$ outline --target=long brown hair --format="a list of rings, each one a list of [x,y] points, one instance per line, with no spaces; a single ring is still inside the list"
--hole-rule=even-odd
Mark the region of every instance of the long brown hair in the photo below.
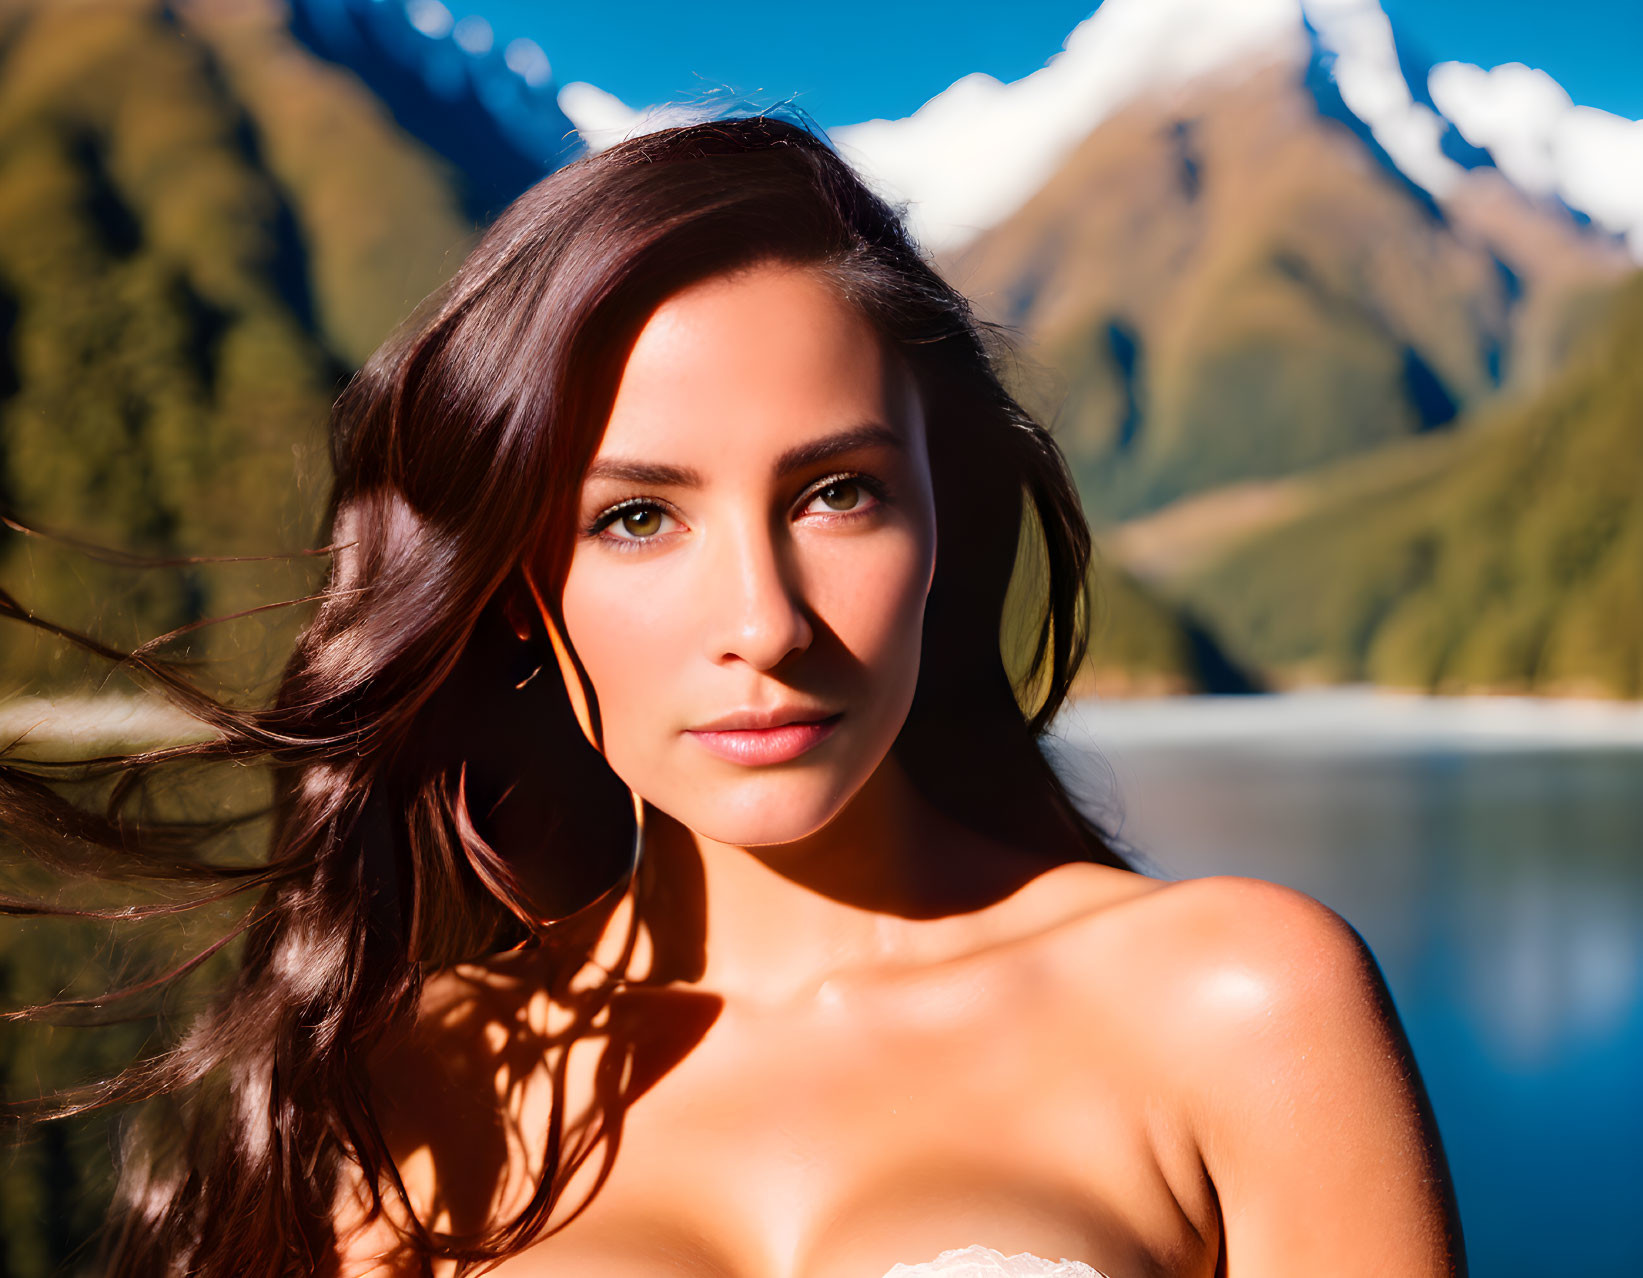
[[[126,1155],[112,1239],[112,1273],[135,1275],[311,1272],[332,1248],[331,1201],[345,1159],[358,1161],[366,1184],[397,1184],[363,1072],[368,1052],[415,1015],[423,972],[521,944],[557,944],[548,918],[575,910],[623,875],[632,828],[630,797],[579,730],[539,636],[520,642],[503,616],[532,563],[550,600],[565,568],[575,500],[632,336],[656,304],[689,281],[756,260],[781,259],[823,270],[909,364],[925,400],[940,549],[914,706],[894,749],[918,786],[961,821],[1014,841],[1071,845],[1090,859],[1120,864],[1099,830],[1076,810],[1037,745],[1084,655],[1090,537],[1059,449],[1000,383],[1001,340],[934,271],[888,206],[808,127],[765,115],[676,127],[630,140],[549,175],[509,206],[458,270],[355,374],[334,406],[329,577],[268,707],[237,709],[149,650],[130,654],[54,629],[167,697],[213,730],[209,740],[57,766],[8,755],[0,768],[0,818],[37,864],[104,881],[150,876],[188,886],[184,899],[141,909],[88,911],[7,897],[6,911],[124,917],[191,910],[242,893],[253,901],[230,932],[244,948],[231,982],[176,1040],[108,1081],[44,1099],[46,1116],[144,1100],[149,1120]],[[167,769],[204,762],[267,765],[275,780],[266,858],[230,865],[210,852],[229,820],[155,820],[141,796]],[[544,1227],[555,1190],[551,1164],[523,1214],[465,1239],[415,1230],[422,1254],[482,1264],[516,1249]],[[1024,668],[1013,682],[1000,651],[1001,626],[1022,527],[1032,528],[1041,589]],[[534,831],[529,856],[550,858],[547,890],[527,891],[518,873],[521,828]],[[151,981],[78,1002],[107,1013],[150,991]],[[12,1014],[39,1019],[69,1011],[61,1001]],[[97,808],[85,804],[86,782],[109,781]],[[48,631],[5,596],[0,608]],[[199,952],[169,975],[180,976],[207,959]]]

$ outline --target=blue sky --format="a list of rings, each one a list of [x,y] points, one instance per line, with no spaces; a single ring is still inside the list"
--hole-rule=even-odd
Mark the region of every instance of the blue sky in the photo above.
[[[979,69],[1007,81],[1029,74],[1059,49],[1068,31],[1093,10],[1090,0],[841,0],[824,6],[724,0],[705,6],[635,0],[609,7],[542,0],[445,0],[454,14],[487,17],[501,41],[528,34],[546,50],[558,81],[588,80],[636,107],[727,85],[769,102],[790,95],[824,127],[908,114],[960,76]],[[1519,60],[1549,71],[1580,103],[1643,119],[1643,0],[1382,0],[1403,39],[1429,61],[1460,60],[1487,66]]]
[[[1643,118],[1643,0],[1381,0],[1400,34],[1406,33],[1432,61],[1456,60],[1491,66],[1516,60],[1546,70],[1568,90],[1576,103],[1596,107],[1635,119]]]

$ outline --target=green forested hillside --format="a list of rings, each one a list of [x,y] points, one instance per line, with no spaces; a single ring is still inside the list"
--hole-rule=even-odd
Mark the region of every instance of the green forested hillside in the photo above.
[[[259,554],[311,545],[325,488],[323,428],[337,381],[454,262],[468,235],[447,175],[344,74],[309,57],[277,26],[278,8],[244,0],[165,5],[156,0],[54,0],[5,6],[0,61],[0,500],[26,522],[151,555]],[[33,609],[128,645],[190,622],[303,591],[305,565],[114,572],[55,547],[7,532],[0,541],[0,580]],[[11,689],[59,661],[12,626],[0,643],[0,668]],[[195,647],[219,656],[228,640],[201,637]]]
[[[1526,403],[1497,409],[1452,438],[1403,448],[1317,480],[1305,513],[1265,530],[1171,586],[1207,619],[1235,655],[1287,678],[1365,680],[1413,688],[1643,696],[1643,359],[1643,274],[1618,291],[1550,387]]]
[[[1147,696],[1254,691],[1258,681],[1228,658],[1215,638],[1186,611],[1111,562],[1101,562],[1094,573],[1094,617],[1088,658],[1074,687],[1074,695]]]
[[[312,546],[328,481],[324,436],[329,403],[344,376],[459,259],[474,231],[461,214],[452,173],[401,131],[348,73],[312,58],[283,31],[281,6],[261,0],[14,0],[0,4],[0,506],[26,523],[147,556],[258,555]],[[0,586],[41,614],[129,646],[197,620],[304,593],[314,579],[316,559],[143,569],[107,565],[60,544],[0,528]],[[0,1277],[95,1271],[86,1243],[107,1199],[115,1128],[102,1117],[47,1126],[23,1147],[0,1146]],[[0,1001],[6,1010],[67,993],[106,990],[123,962],[142,964],[147,945],[112,946],[106,927],[8,919],[0,927]],[[8,1102],[102,1074],[130,1060],[157,1028],[149,1018],[103,1030],[7,1027],[0,1034],[0,1095]],[[202,676],[229,686],[272,673],[298,615],[289,610],[191,634],[172,649],[219,662]],[[22,690],[54,691],[80,672],[71,656],[11,621],[0,624],[0,701]],[[41,886],[0,847],[7,892]],[[25,712],[1,729],[9,742]]]

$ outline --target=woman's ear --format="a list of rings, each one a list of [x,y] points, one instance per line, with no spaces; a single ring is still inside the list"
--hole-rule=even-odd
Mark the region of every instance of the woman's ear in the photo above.
[[[510,630],[521,642],[528,642],[531,638],[533,629],[529,610],[534,607],[534,589],[528,593],[517,590],[509,590],[503,604],[503,613],[504,619]]]
[[[603,753],[602,740],[593,690],[584,670],[565,637],[561,622],[544,598],[536,582],[531,568],[527,565],[523,570],[524,580],[531,599],[549,638],[573,712],[584,735],[593,747]]]

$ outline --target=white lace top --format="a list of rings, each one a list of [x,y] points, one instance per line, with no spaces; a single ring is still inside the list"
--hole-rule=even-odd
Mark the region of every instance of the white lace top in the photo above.
[[[913,1265],[897,1264],[883,1278],[1106,1278],[1098,1271],[1083,1263],[1066,1259],[1051,1261],[1024,1252],[1011,1256],[978,1244],[963,1248],[944,1251],[933,1260]]]

